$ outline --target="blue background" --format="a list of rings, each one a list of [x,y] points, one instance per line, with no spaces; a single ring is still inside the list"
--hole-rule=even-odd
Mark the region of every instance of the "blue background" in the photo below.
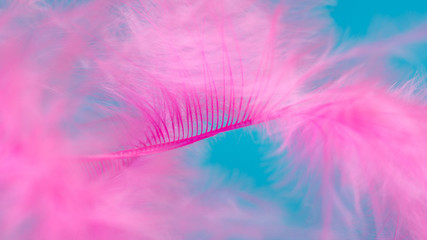
[[[376,26],[379,21],[384,27],[397,28],[401,31],[407,30],[411,27],[427,19],[427,1],[420,0],[338,0],[336,5],[327,8],[328,11],[336,26],[336,30],[341,42],[348,40],[362,40],[368,38],[378,30]],[[273,161],[275,160],[264,156],[266,151],[273,149],[268,145],[272,143],[268,139],[264,139],[257,133],[251,130],[247,131],[243,130],[236,130],[207,140],[211,146],[211,155],[206,164],[220,169],[221,173],[230,176],[236,174],[249,179],[258,187],[269,187],[268,177],[269,177],[268,171],[263,160]],[[414,52],[418,56],[420,60],[424,60],[427,56],[424,52]]]
[[[220,185],[242,190],[252,193],[273,203],[280,206],[288,216],[285,220],[286,224],[305,227],[319,226],[322,220],[318,210],[321,206],[315,197],[310,200],[310,195],[308,191],[314,183],[305,183],[302,188],[294,191],[298,181],[297,177],[278,188],[275,184],[278,178],[269,166],[274,166],[279,158],[286,159],[286,152],[278,156],[269,155],[275,148],[274,143],[252,129],[241,129],[235,131],[221,134],[211,139],[205,140],[210,146],[210,154],[204,163],[204,168],[209,169],[210,181]],[[378,36],[378,32],[383,32],[383,36],[404,31],[427,19],[427,0],[338,0],[335,6],[326,7],[334,23],[339,42],[351,41],[356,42],[368,39],[373,40]],[[426,48],[418,48],[412,53],[418,58],[416,63],[403,60],[397,62],[398,66],[410,71],[418,68],[427,66],[427,53]],[[365,224],[371,224],[371,236],[375,235],[373,228],[374,224],[365,219]],[[348,236],[348,239],[359,239],[361,236]],[[281,237],[293,239],[290,235]],[[312,239],[307,236],[303,239]],[[311,197],[315,196],[313,191]]]

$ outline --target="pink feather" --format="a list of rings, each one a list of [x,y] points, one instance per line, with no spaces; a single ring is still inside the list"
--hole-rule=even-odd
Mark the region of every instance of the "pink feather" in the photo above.
[[[369,42],[346,50],[334,49],[335,40],[325,12],[319,10],[325,1],[284,1],[275,5],[259,1],[157,0],[94,0],[65,7],[45,1],[8,1],[8,7],[0,10],[0,219],[0,239],[185,239],[198,232],[219,239],[237,236],[260,239],[268,237],[271,232],[299,231],[282,225],[277,209],[258,199],[239,193],[220,192],[197,194],[191,191],[200,174],[185,163],[186,155],[179,148],[226,131],[262,123],[294,158],[297,166],[319,174],[321,186],[323,225],[320,233],[315,231],[315,238],[339,239],[339,232],[333,227],[332,218],[338,215],[350,226],[356,220],[347,213],[356,208],[356,215],[363,215],[361,200],[368,198],[371,203],[377,236],[389,239],[427,239],[427,173],[427,114],[423,92],[416,97],[408,88],[425,89],[409,81],[404,87],[392,88],[395,79],[389,76],[382,61],[407,45],[426,41],[426,24],[383,42]],[[347,207],[339,194],[343,188],[352,192],[352,205]],[[238,198],[248,198],[260,208],[249,210],[239,205]],[[393,216],[391,234],[387,230],[389,216]],[[341,206],[340,214],[333,213],[332,206]]]

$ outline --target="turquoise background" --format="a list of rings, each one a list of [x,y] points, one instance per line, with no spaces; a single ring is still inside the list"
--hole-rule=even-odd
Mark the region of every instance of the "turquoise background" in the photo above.
[[[305,228],[312,228],[321,227],[322,219],[320,215],[321,202],[317,193],[315,179],[310,182],[306,182],[295,192],[299,176],[294,176],[287,184],[277,187],[280,177],[284,177],[287,173],[277,176],[271,167],[276,166],[280,159],[286,159],[286,153],[276,156],[271,155],[275,147],[272,141],[266,138],[252,129],[242,129],[222,134],[211,139],[205,140],[210,146],[210,155],[204,162],[204,168],[209,170],[210,182],[227,187],[243,190],[251,193],[281,207],[284,213],[288,216],[284,221],[287,226],[295,226]],[[418,23],[427,20],[427,0],[338,0],[336,6],[328,6],[326,9],[334,22],[339,44],[347,41],[353,42],[373,40],[377,37],[384,37],[407,30]],[[417,62],[408,62],[401,58],[393,62],[395,67],[408,71],[427,67],[427,55],[426,46],[420,46],[412,51]],[[374,223],[369,219],[359,219],[364,225],[360,235],[351,235],[343,233],[346,239],[363,239],[367,236],[375,237]],[[316,239],[307,235],[297,237],[291,234],[282,233],[271,239]],[[289,163],[293,159],[287,159]]]
[[[337,34],[341,42],[350,40],[355,41],[366,39],[372,39],[371,35],[374,35],[378,29],[376,23],[380,22],[383,27],[392,29],[390,34],[406,30],[420,22],[427,19],[427,0],[338,0],[336,6],[326,7],[336,27]],[[206,162],[207,165],[220,169],[221,173],[228,176],[237,175],[250,179],[256,187],[268,187],[270,184],[268,180],[269,176],[265,161],[274,161],[274,159],[266,158],[264,150],[268,152],[270,141],[262,138],[258,133],[253,131],[237,130],[232,132],[222,134],[216,139],[210,139],[206,140],[212,146],[210,158]],[[416,52],[413,54],[418,55],[421,63],[427,58],[427,52]]]

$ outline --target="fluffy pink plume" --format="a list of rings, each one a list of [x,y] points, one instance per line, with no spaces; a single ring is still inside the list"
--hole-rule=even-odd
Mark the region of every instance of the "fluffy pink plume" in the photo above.
[[[381,41],[365,43],[350,47],[337,47],[333,29],[323,7],[328,1],[281,1],[275,4],[263,1],[235,0],[102,0],[80,1],[17,0],[5,2],[0,15],[0,239],[226,239],[237,236],[252,239],[262,239],[283,234],[298,236],[302,230],[284,224],[279,210],[262,200],[236,191],[217,190],[198,192],[193,188],[204,172],[188,164],[191,157],[182,147],[226,131],[253,125],[267,128],[268,136],[276,139],[293,158],[293,166],[307,172],[299,181],[306,181],[309,175],[316,175],[321,188],[323,226],[308,234],[315,239],[344,239],[334,223],[338,218],[350,228],[364,212],[363,202],[367,199],[372,211],[377,239],[427,239],[427,115],[423,77],[403,80],[390,73],[387,58],[405,51],[405,47],[427,41],[427,24],[422,24],[405,33]],[[238,201],[243,198],[254,204],[256,208],[243,207]],[[295,175],[289,173],[281,182]]]

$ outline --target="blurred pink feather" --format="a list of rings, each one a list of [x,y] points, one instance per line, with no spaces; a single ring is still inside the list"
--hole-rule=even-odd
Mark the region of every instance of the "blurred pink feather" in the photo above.
[[[334,35],[323,12],[317,9],[326,2],[306,1],[283,1],[276,5],[254,1],[206,1],[92,0],[67,8],[55,7],[47,1],[10,1],[8,7],[0,10],[0,158],[1,218],[0,237],[7,239],[185,239],[195,232],[207,232],[209,237],[222,239],[238,235],[260,239],[277,230],[267,224],[281,221],[275,209],[257,200],[258,210],[243,209],[237,204],[240,193],[228,194],[220,201],[212,194],[201,197],[191,192],[192,183],[198,179],[198,173],[184,164],[185,156],[179,151],[165,152],[226,131],[267,122],[272,136],[277,133],[282,144],[295,158],[296,163],[321,176],[324,224],[322,233],[316,233],[318,238],[329,239],[340,238],[333,231],[331,204],[344,206],[334,182],[337,171],[340,177],[339,183],[353,192],[353,206],[361,214],[361,199],[367,196],[371,201],[377,235],[392,239],[427,239],[426,150],[427,113],[422,93],[417,97],[406,89],[392,89],[381,61],[405,45],[426,41],[425,24],[406,33],[387,40],[387,44],[372,42],[345,50],[334,49]],[[393,237],[387,236],[385,218],[395,215]],[[353,222],[344,209],[341,214],[349,225]]]

